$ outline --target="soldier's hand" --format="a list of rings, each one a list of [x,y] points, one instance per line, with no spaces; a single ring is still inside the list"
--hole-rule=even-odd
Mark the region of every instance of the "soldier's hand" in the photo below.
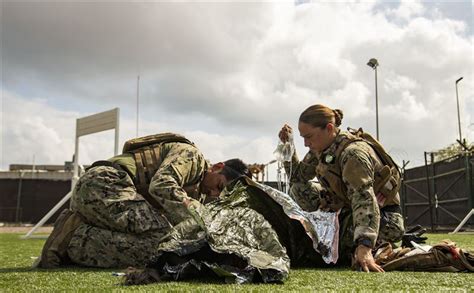
[[[356,249],[354,257],[356,262],[360,267],[363,271],[368,272],[372,271],[375,272],[384,272],[384,271],[381,266],[377,265],[372,255],[372,249],[368,247],[363,245],[359,245]]]
[[[411,245],[411,241],[412,241],[416,243],[424,243],[427,239],[427,237],[422,237],[422,236],[426,231],[426,229],[422,228],[419,224],[411,229],[405,232],[405,233],[402,237],[402,247],[413,247],[412,243]]]
[[[284,124],[284,125],[280,131],[278,135],[280,139],[283,143],[287,142],[289,139],[290,134],[292,134],[292,129],[288,124]]]
[[[191,198],[184,198],[182,203],[183,203],[184,206],[189,209],[195,209],[199,208],[201,204],[198,201]]]

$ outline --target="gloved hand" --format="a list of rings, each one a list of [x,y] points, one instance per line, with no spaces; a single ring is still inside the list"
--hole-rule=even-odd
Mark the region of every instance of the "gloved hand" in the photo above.
[[[411,240],[412,241],[416,243],[424,243],[427,239],[427,237],[422,237],[422,236],[426,231],[426,229],[425,229],[419,225],[416,225],[416,226],[409,230],[405,232],[405,233],[402,237],[402,247],[412,247],[414,246],[411,244]]]

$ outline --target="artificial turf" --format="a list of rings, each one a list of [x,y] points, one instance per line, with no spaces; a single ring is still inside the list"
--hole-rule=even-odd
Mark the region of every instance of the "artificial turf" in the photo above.
[[[182,282],[169,282],[140,286],[121,286],[121,278],[112,276],[113,270],[82,268],[77,267],[48,270],[31,269],[33,257],[38,256],[45,241],[44,239],[36,239],[22,240],[18,237],[22,234],[0,234],[0,292],[9,291],[92,291],[100,292],[129,290],[134,291],[213,291],[217,292],[242,290],[247,291],[348,291],[423,291],[434,292],[445,291],[474,292],[474,273],[439,273],[417,272],[390,272],[382,274],[354,272],[348,269],[334,269],[300,268],[292,269],[289,277],[284,284],[247,284],[243,285],[225,284],[216,279],[197,280]],[[474,235],[462,234],[451,235],[445,234],[429,234],[428,243],[433,244],[448,238],[454,241],[462,248],[474,251]]]

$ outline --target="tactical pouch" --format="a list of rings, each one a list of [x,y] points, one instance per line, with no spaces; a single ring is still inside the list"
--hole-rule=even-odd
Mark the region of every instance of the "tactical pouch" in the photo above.
[[[146,146],[150,146],[156,144],[166,143],[171,142],[181,142],[191,144],[193,145],[193,143],[181,135],[173,133],[161,133],[159,134],[151,135],[132,139],[125,142],[122,152],[124,153],[129,152],[142,148]]]
[[[391,157],[386,151],[380,143],[368,133],[364,132],[363,131],[361,127],[357,130],[348,127],[348,131],[354,135],[360,138],[361,138],[370,144],[373,148],[384,164],[390,166],[391,168],[395,167],[395,168],[398,172],[398,166]]]
[[[400,204],[399,200],[396,196],[401,185],[401,175],[398,166],[392,158],[386,151],[380,143],[368,133],[364,132],[361,127],[357,130],[348,128],[349,132],[369,143],[384,165],[384,166],[380,171],[375,174],[374,190],[376,194],[380,193],[384,195],[385,199],[384,206],[396,204]]]
[[[385,198],[383,206],[391,205],[396,204],[401,204],[396,196],[398,192],[400,184],[400,177],[398,171],[395,167],[390,167],[386,165],[379,171],[375,173],[374,184],[374,190],[375,194],[381,193]]]

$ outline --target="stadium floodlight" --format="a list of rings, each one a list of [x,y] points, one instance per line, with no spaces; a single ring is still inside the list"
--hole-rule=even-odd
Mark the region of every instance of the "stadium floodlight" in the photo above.
[[[379,128],[378,109],[378,97],[377,78],[377,68],[379,65],[378,60],[374,58],[372,58],[368,61],[367,65],[373,69],[374,69],[375,73],[375,89],[376,107],[376,139],[379,140]]]
[[[369,66],[373,68],[374,69],[379,65],[378,62],[378,60],[374,58],[371,58],[367,64]]]

